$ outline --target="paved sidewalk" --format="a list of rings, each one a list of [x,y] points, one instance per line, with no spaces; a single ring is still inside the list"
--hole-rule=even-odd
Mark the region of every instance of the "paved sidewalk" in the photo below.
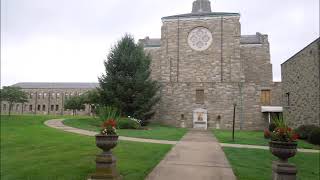
[[[153,170],[147,177],[146,180],[201,180],[236,180],[236,178],[229,163],[226,158],[225,155],[216,139],[215,139],[210,131],[190,130],[176,145],[167,155]]]
[[[253,145],[237,144],[236,144],[221,143],[219,144],[223,147],[228,147],[241,148],[256,149],[260,149],[269,150],[269,146],[265,146]],[[320,153],[320,150],[310,149],[300,149],[300,148],[296,150],[299,152],[314,153]]]
[[[98,133],[97,132],[80,129],[64,125],[62,122],[65,119],[54,119],[46,121],[45,120],[44,124],[50,127],[63,130],[64,131],[90,136],[94,136]],[[178,141],[158,140],[151,139],[137,138],[120,136],[119,139],[122,140],[151,143],[166,144],[176,144],[179,142]],[[269,148],[268,146],[248,145],[238,144],[234,144],[220,143],[220,146],[225,147],[243,148],[256,149],[263,149],[268,150]],[[308,149],[298,149],[298,152],[316,153],[320,153],[320,150]],[[210,135],[210,131],[208,131],[209,133]]]
[[[70,132],[83,135],[91,136],[95,136],[97,133],[97,132],[80,129],[64,125],[62,122],[65,119],[54,119],[46,121],[45,120],[44,124],[50,127],[62,130],[68,132]],[[129,137],[119,136],[119,140],[123,140],[141,142],[153,143],[164,144],[176,144],[177,142],[177,141],[159,140],[150,139],[138,138]]]

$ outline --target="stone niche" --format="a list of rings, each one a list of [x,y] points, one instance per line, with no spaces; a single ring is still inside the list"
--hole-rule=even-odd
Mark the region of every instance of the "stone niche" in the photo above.
[[[193,128],[200,129],[205,129],[206,131],[207,127],[207,111],[208,110],[199,108],[194,110],[193,111]]]

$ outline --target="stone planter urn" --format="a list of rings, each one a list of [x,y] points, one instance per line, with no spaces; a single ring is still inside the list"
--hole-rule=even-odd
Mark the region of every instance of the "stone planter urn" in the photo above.
[[[103,135],[99,134],[95,136],[96,140],[96,146],[104,151],[102,153],[97,155],[96,158],[96,172],[88,176],[88,180],[118,180],[122,179],[116,168],[116,159],[112,154],[111,149],[115,147],[116,147],[118,140],[118,135]]]
[[[270,151],[273,155],[279,158],[279,160],[277,161],[273,161],[272,166],[272,179],[275,180],[296,180],[297,169],[295,165],[293,164],[288,163],[288,158],[295,156],[295,155],[297,151],[297,143],[295,142],[288,142],[274,141],[270,141],[269,143]]]
[[[295,142],[288,142],[274,141],[270,141],[269,144],[270,150],[271,152],[274,156],[278,157],[280,162],[288,162],[288,158],[295,156],[295,155],[297,151],[297,143]]]

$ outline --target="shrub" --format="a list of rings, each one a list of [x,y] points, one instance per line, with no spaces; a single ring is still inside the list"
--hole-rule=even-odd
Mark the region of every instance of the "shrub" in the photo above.
[[[313,130],[317,128],[317,126],[313,125],[302,125],[298,127],[295,131],[299,134],[299,138],[302,139],[308,139],[310,134]]]
[[[98,110],[98,114],[101,121],[103,122],[109,119],[112,119],[118,121],[119,117],[120,119],[120,114],[118,110],[116,110],[118,109],[110,106],[106,106],[108,107],[100,107]]]
[[[140,124],[138,122],[134,121],[129,118],[121,118],[118,120],[117,127],[119,129],[136,129],[140,128]]]
[[[264,138],[269,139],[271,135],[270,131],[267,129],[265,129],[264,132]]]
[[[268,127],[269,131],[269,132],[273,132],[276,127],[276,124],[272,122],[272,123],[269,124],[269,129]]]
[[[309,135],[308,140],[310,143],[320,145],[320,127],[316,127],[316,129],[315,127]]]

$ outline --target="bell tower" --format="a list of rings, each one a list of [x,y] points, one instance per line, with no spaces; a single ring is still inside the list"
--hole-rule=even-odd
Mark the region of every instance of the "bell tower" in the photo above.
[[[197,0],[193,2],[192,13],[209,13],[213,12],[211,10],[211,5],[209,0]]]

